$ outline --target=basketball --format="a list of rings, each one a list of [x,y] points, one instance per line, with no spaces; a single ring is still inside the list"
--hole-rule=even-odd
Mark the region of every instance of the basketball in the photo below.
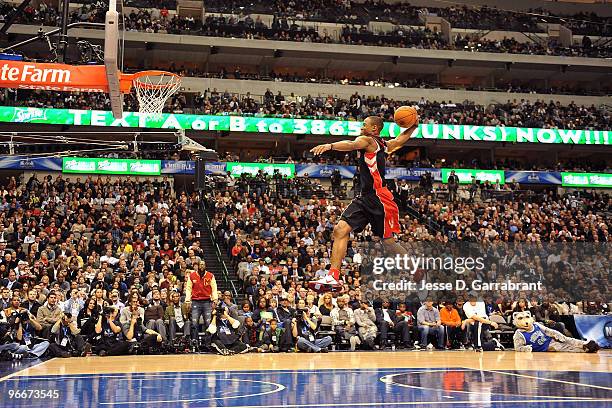
[[[403,128],[409,128],[415,124],[418,118],[418,114],[415,108],[411,106],[402,106],[395,110],[394,116],[394,120],[396,124]]]

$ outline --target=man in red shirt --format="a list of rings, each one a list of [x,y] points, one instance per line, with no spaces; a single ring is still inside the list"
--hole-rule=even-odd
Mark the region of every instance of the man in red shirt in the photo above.
[[[185,296],[185,303],[191,310],[191,325],[192,339],[197,341],[198,337],[198,331],[200,316],[204,317],[205,330],[211,324],[213,304],[217,302],[218,297],[216,281],[214,275],[206,270],[206,265],[204,261],[201,261],[193,265],[194,270],[192,270],[186,282]]]

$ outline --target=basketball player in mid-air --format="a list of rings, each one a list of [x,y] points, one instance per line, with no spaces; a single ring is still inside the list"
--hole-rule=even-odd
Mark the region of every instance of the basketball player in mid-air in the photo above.
[[[373,234],[381,238],[387,254],[403,254],[408,252],[396,242],[393,234],[400,232],[399,213],[398,207],[391,192],[387,187],[385,179],[385,155],[390,154],[403,146],[410,138],[417,127],[418,121],[411,127],[392,140],[386,141],[381,138],[380,133],[383,128],[383,119],[377,116],[370,116],[364,121],[360,136],[352,141],[348,140],[319,145],[310,150],[313,154],[320,155],[328,151],[360,151],[359,168],[361,183],[361,194],[352,201],[342,214],[333,231],[333,244],[331,258],[331,265],[328,275],[319,280],[310,282],[309,287],[317,292],[341,290],[342,286],[339,282],[342,262],[346,255],[349,235],[352,231],[361,232],[367,224],[371,225]]]

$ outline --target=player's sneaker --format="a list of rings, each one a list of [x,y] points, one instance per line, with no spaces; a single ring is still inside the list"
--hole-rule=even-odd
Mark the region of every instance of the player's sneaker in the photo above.
[[[426,347],[427,350],[433,350],[434,348],[433,344],[429,343]]]
[[[316,281],[310,281],[308,284],[309,289],[311,289],[319,293],[326,292],[336,292],[342,290],[343,285],[339,282],[331,275],[327,275]]]

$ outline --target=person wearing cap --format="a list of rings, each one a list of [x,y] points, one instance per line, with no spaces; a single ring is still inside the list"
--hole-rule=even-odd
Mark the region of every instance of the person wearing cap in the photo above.
[[[198,340],[198,331],[200,317],[204,317],[204,325],[206,329],[211,324],[213,304],[218,301],[217,286],[215,278],[213,274],[206,270],[206,265],[205,261],[201,261],[193,266],[196,268],[190,273],[185,285],[185,302],[191,311],[191,322],[192,340]]]
[[[437,307],[433,307],[433,300],[431,297],[427,297],[425,302],[419,309],[417,313],[417,323],[420,334],[420,342],[422,347],[426,347],[431,350],[434,347],[430,344],[428,344],[428,338],[430,334],[434,334],[437,338],[438,346],[439,349],[444,349],[445,345],[444,330],[440,317],[440,313]]]
[[[375,313],[368,300],[362,299],[360,302],[360,307],[354,311],[355,322],[358,328],[358,331],[361,341],[367,345],[371,349],[375,349],[375,340],[378,330],[376,324],[376,318]]]
[[[281,296],[281,300],[280,305],[277,309],[277,314],[279,321],[284,327],[289,327],[284,325],[285,323],[293,318],[295,314],[295,310],[290,305],[289,300],[287,296]]]

